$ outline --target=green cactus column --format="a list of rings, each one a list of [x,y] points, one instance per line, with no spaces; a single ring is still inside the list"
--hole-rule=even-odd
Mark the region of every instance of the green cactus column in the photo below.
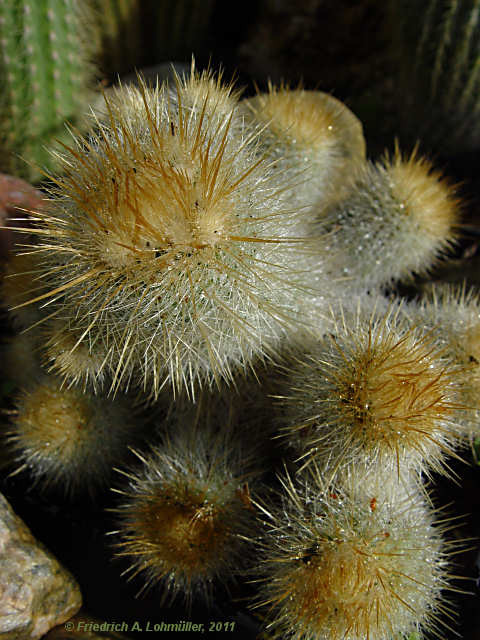
[[[66,135],[65,122],[77,123],[86,111],[94,82],[95,71],[92,62],[98,40],[93,11],[90,2],[77,0],[0,0],[0,85],[2,89],[0,100],[0,170],[35,180],[41,175],[36,165],[50,169],[54,163],[54,158],[43,147]]]

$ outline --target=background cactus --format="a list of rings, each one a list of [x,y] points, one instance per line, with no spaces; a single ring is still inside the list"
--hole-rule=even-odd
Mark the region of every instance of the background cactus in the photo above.
[[[0,142],[1,154],[0,169],[36,180],[40,177],[38,167],[54,167],[54,156],[45,150],[45,145],[51,145],[55,138],[65,139],[67,135],[65,123],[79,124],[86,111],[93,94],[95,79],[94,57],[97,51],[99,34],[90,2],[80,2],[76,0],[3,0],[0,4],[0,81],[2,88],[2,95],[0,99]]]
[[[388,5],[394,30],[392,42],[400,71],[394,96],[395,110],[398,115],[399,131],[413,143],[418,139],[425,146],[445,156],[452,151],[456,153],[476,149],[480,141],[480,128],[478,124],[480,79],[480,2],[476,0],[437,0],[400,2],[396,0],[390,0]]]
[[[101,70],[110,77],[167,60],[188,60],[193,52],[198,56],[209,54],[206,44],[210,41],[212,33],[212,18],[217,0],[164,0],[160,2],[153,0],[92,0],[99,24],[101,45],[99,57]]]

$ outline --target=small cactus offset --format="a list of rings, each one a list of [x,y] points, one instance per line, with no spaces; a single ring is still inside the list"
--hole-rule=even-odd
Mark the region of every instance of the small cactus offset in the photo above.
[[[349,480],[342,485],[325,485],[320,474],[312,473],[294,480],[288,475],[282,477],[282,501],[280,505],[262,505],[268,524],[257,574],[260,592],[256,606],[265,612],[268,630],[272,638],[298,640],[393,640],[423,630],[437,636],[444,628],[437,613],[452,613],[443,599],[442,590],[449,588],[447,568],[449,555],[453,550],[442,538],[442,529],[425,499],[410,487],[396,486],[395,476],[391,478],[388,486]]]
[[[330,230],[337,229],[331,240],[332,252],[332,274],[345,276],[354,287],[377,287],[394,279],[407,279],[415,273],[425,273],[454,243],[460,219],[460,204],[455,188],[423,157],[419,157],[415,149],[407,158],[397,148],[392,158],[387,154],[378,163],[365,162],[353,176],[354,182],[350,192],[345,199],[331,206],[325,206],[322,200],[318,209],[318,221]]]
[[[89,1],[69,0],[2,0],[0,4],[0,83],[2,90],[0,101],[0,126],[1,170],[37,180],[40,176],[39,168],[50,168],[54,163],[54,155],[45,149],[45,145],[51,145],[55,138],[66,140],[67,134],[65,125],[66,121],[77,125],[87,111],[94,85],[95,71],[93,60],[97,45],[98,35]]]
[[[295,206],[308,206],[317,201],[325,202],[339,200],[349,188],[346,176],[356,171],[365,161],[365,141],[361,122],[345,105],[328,94],[318,91],[308,91],[283,87],[278,89],[270,85],[268,93],[259,93],[254,97],[242,101],[242,106],[246,108],[247,116],[266,129],[261,139],[267,155],[275,159],[277,168],[284,171],[285,181],[290,177],[296,179]]]
[[[122,460],[127,450],[126,442],[133,442],[133,434],[138,431],[138,421],[133,418],[123,399],[114,401],[85,393],[78,389],[62,388],[60,381],[51,376],[39,376],[38,381],[24,392],[17,400],[16,409],[8,439],[8,443],[16,468],[13,473],[29,470],[35,483],[46,489],[58,485],[68,496],[86,490],[93,494],[97,488],[111,479],[112,466]]]
[[[113,490],[121,494],[121,505],[115,509],[119,528],[110,534],[119,556],[128,558],[130,567],[125,571],[133,576],[141,574],[146,588],[154,585],[159,588],[161,601],[170,601],[179,596],[190,606],[194,597],[211,604],[215,581],[222,583],[232,582],[252,559],[252,545],[260,528],[256,513],[250,501],[250,487],[254,488],[258,481],[260,465],[254,447],[243,442],[240,433],[234,433],[231,428],[236,423],[228,418],[231,407],[225,407],[211,396],[214,406],[205,403],[205,396],[195,405],[183,399],[163,422],[161,445],[146,455],[135,452],[143,467],[140,472],[121,472],[128,479],[128,488]]]

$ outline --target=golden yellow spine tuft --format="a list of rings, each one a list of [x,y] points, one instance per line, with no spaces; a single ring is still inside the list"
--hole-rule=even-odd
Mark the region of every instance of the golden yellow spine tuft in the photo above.
[[[299,205],[311,205],[318,200],[323,207],[347,194],[351,176],[365,161],[365,144],[362,125],[356,116],[341,102],[330,95],[319,91],[308,91],[301,88],[293,89],[283,85],[277,88],[270,84],[268,93],[260,93],[254,97],[246,99],[242,103],[251,117],[262,129],[262,142],[270,156],[274,159],[280,173],[298,177],[294,195]]]
[[[282,431],[298,449],[306,464],[314,460],[327,476],[352,464],[376,469],[384,475],[402,476],[418,470],[430,474],[432,470],[449,473],[447,458],[464,444],[464,430],[462,416],[466,409],[461,402],[462,369],[445,356],[432,337],[409,324],[391,309],[387,314],[346,313],[325,339],[315,342],[300,355],[295,356],[286,368],[282,406]]]
[[[41,332],[43,339],[42,353],[45,367],[49,373],[54,373],[67,382],[67,387],[82,386],[84,391],[92,389],[96,392],[103,388],[105,381],[104,369],[106,361],[106,354],[95,344],[90,345],[85,341],[79,341],[75,335],[70,332],[58,320],[46,325]]]
[[[460,222],[459,215],[460,200],[456,195],[453,187],[440,171],[434,169],[430,161],[423,157],[419,156],[416,149],[408,156],[402,155],[397,145],[392,159],[386,156],[384,164],[389,180],[393,197],[399,201],[405,216],[411,217],[421,234],[428,237],[433,245],[442,249],[448,247],[452,240]]]
[[[408,493],[397,487],[395,491],[378,489],[373,493],[352,491],[332,486],[325,487],[317,476],[294,482],[288,475],[282,479],[284,495],[281,507],[262,505],[267,527],[259,570],[260,593],[255,607],[265,612],[265,628],[270,637],[304,640],[386,640],[424,631],[439,632],[443,627],[450,628],[448,618],[452,618],[452,611],[441,590],[448,587],[448,555],[451,545],[442,540],[442,528],[435,525],[434,517],[423,495],[414,491]]]
[[[416,149],[409,157],[402,155],[397,146],[393,158],[386,154],[383,159],[375,164],[367,163],[352,177],[351,190],[345,199],[331,206],[317,207],[318,221],[320,228],[333,230],[331,246],[332,254],[331,266],[327,266],[333,276],[347,278],[354,290],[369,289],[387,284],[393,279],[411,278],[414,273],[425,273],[453,246],[458,234],[461,209],[456,187],[452,185],[436,171],[428,160],[418,155]]]

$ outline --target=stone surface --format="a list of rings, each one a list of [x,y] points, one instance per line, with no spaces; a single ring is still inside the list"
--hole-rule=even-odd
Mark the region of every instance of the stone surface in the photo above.
[[[28,211],[35,211],[42,207],[43,201],[45,196],[38,190],[23,180],[9,175],[0,173],[0,226],[4,225],[13,227],[17,226],[24,227],[28,223],[12,220],[12,218],[23,218],[28,217]],[[15,232],[0,228],[0,257],[4,256],[8,250],[12,248],[16,242],[25,242],[25,234]]]
[[[42,545],[36,541],[27,527],[15,514],[6,499],[0,493],[0,640],[35,640],[45,634],[54,626],[67,620],[77,612],[81,605],[81,596],[79,588],[74,579]]]

